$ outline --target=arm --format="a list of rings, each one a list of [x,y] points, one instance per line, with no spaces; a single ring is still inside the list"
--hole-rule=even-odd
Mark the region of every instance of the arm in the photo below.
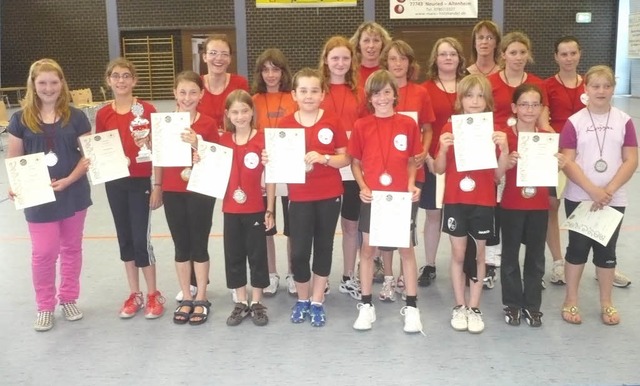
[[[365,203],[370,203],[372,199],[371,189],[365,183],[361,165],[361,161],[359,159],[353,158],[351,164],[352,172],[356,181],[359,185],[360,191],[359,195],[361,200]]]
[[[434,172],[438,174],[442,174],[446,171],[447,163],[447,153],[450,146],[453,145],[453,133],[446,132],[441,134],[440,139],[440,147],[433,164],[434,164]]]
[[[328,158],[321,154],[315,151],[311,151],[305,155],[305,162],[310,164],[314,163],[318,163],[326,166],[331,167],[338,169],[345,166],[349,165],[351,163],[351,159],[346,153],[346,147],[335,149],[336,154],[332,155],[328,154]],[[264,152],[263,155],[264,158]]]
[[[432,140],[433,132],[432,127],[430,123],[427,123],[421,126],[422,147],[423,149],[421,153],[414,156],[415,162],[418,168],[422,167],[425,161],[428,154],[428,150],[430,146]]]
[[[494,143],[498,146],[500,150],[500,154],[498,158],[498,166],[495,170],[495,180],[498,181],[503,177],[506,171],[509,167],[509,162],[510,158],[507,139],[506,133],[499,131],[495,131],[492,136]]]
[[[638,151],[637,147],[622,147],[622,158],[623,162],[612,179],[604,188],[608,194],[612,195],[621,187],[627,183],[634,173],[638,166]]]
[[[568,178],[583,189],[590,197],[594,202],[592,206],[592,210],[597,210],[607,205],[611,201],[612,195],[608,193],[605,189],[594,185],[586,176],[578,164],[575,163],[576,151],[575,149],[570,149],[566,148],[561,150],[561,154],[563,154],[565,159],[565,165],[563,170]]]
[[[267,231],[275,226],[274,216],[275,200],[275,188],[276,190],[275,184],[271,183],[266,184],[267,200],[267,207],[265,213],[265,227]]]
[[[89,164],[89,160],[85,157],[81,157],[76,166],[70,174],[66,177],[57,180],[53,179],[51,185],[54,191],[62,191],[75,182],[87,173]],[[90,132],[83,134],[82,136],[90,135]]]
[[[9,133],[8,145],[7,154],[7,158],[18,157],[24,155],[23,139],[19,138]],[[11,200],[13,200],[16,194],[9,188],[8,195]]]
[[[551,132],[551,133],[555,132],[551,126],[550,123],[550,111],[548,106],[543,106],[542,110],[537,122],[537,127],[541,128],[544,131]]]
[[[163,202],[162,201],[162,184],[163,174],[162,167],[154,167],[154,179],[152,193],[151,193],[149,206],[153,210],[157,209],[162,206]]]
[[[407,168],[409,180],[408,183],[408,192],[412,193],[412,201],[417,202],[420,197],[420,189],[416,187],[415,182],[416,174],[418,167],[415,162],[413,158],[417,157],[415,156],[409,159]]]

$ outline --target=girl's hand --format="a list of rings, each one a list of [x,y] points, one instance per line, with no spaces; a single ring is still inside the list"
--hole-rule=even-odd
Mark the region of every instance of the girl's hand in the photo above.
[[[59,192],[65,190],[70,184],[69,179],[65,177],[66,178],[58,179],[59,180],[53,179],[51,181],[51,187],[52,187],[54,191]]]
[[[305,155],[304,159],[305,163],[310,164],[316,163],[323,164],[325,163],[325,159],[324,156],[315,151],[310,151]]]
[[[366,187],[362,189],[361,188],[359,195],[360,198],[362,202],[366,203],[370,203],[372,200],[372,194],[371,190],[367,187]]]
[[[592,190],[588,192],[590,197],[593,202],[591,209],[593,211],[599,210],[606,206],[610,203],[612,198],[612,194],[608,193],[604,188],[597,187]]]
[[[263,165],[263,166],[267,164],[269,160],[268,157],[268,155],[266,149],[263,149],[261,153],[261,162]]]
[[[192,161],[193,164],[199,163],[201,159],[199,153],[197,152],[193,152]]]
[[[408,191],[412,193],[412,202],[416,202],[419,201],[421,192],[421,189],[412,184],[408,186]]]
[[[414,159],[416,166],[418,169],[424,166],[425,161],[428,155],[428,152],[424,151],[426,152],[423,152],[414,156]]]
[[[495,145],[499,146],[499,147],[502,153],[508,152],[508,145],[506,133],[498,131],[494,131],[492,135],[492,139]]]
[[[275,225],[274,217],[272,212],[270,211],[266,211],[265,214],[265,222],[264,222],[266,230],[268,230],[272,229]]]
[[[158,209],[159,208],[163,205],[162,196],[162,191],[161,186],[155,185],[154,186],[150,197],[150,201],[149,205],[152,210]]]
[[[508,168],[510,169],[514,167],[517,163],[518,157],[519,159],[519,154],[516,152],[514,151],[509,154],[508,164]]]
[[[189,128],[186,128],[181,134],[181,138],[183,142],[189,143],[192,147],[196,148],[197,144],[197,138],[196,133],[193,129]]]
[[[8,191],[8,197],[11,201],[15,201],[14,200],[16,196],[16,195],[10,188]]]
[[[558,160],[558,167],[561,171],[564,168],[567,163],[567,160],[564,154],[560,153],[556,153],[555,156]]]
[[[439,140],[440,144],[440,152],[442,152],[446,153],[449,147],[453,145],[453,134],[451,133],[446,132],[441,135]]]

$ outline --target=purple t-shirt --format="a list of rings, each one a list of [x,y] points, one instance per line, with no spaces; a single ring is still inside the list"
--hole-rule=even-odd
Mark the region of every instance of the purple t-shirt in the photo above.
[[[65,126],[61,120],[55,123],[42,125],[42,133],[33,132],[21,122],[22,110],[15,113],[11,118],[8,128],[9,133],[23,140],[23,150],[25,155],[41,152],[47,153],[51,150],[58,156],[58,162],[53,166],[48,168],[51,179],[60,179],[69,175],[75,168],[82,156],[79,150],[78,137],[91,131],[91,126],[85,114],[78,109],[72,108],[69,122]],[[72,216],[77,212],[85,209],[91,205],[90,189],[87,176],[84,175],[64,190],[59,192],[55,192],[56,201],[25,209],[25,217],[28,222],[39,223],[58,221]]]

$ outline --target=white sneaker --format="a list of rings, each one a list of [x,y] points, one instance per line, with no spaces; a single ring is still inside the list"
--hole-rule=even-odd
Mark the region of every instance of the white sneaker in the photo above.
[[[489,265],[492,265],[496,267],[500,267],[501,263],[501,244],[497,244],[499,245],[491,246],[486,246],[485,251],[485,263]]]
[[[396,284],[395,280],[393,276],[385,276],[382,289],[379,294],[379,299],[382,301],[386,301],[391,302],[395,301],[395,288]]]
[[[184,295],[182,291],[179,291],[175,297],[176,301],[180,302],[184,299]],[[190,292],[193,298],[194,297],[195,297],[197,293],[197,287],[192,285],[190,285]]]
[[[289,295],[293,295],[291,296],[297,295],[297,290],[296,288],[294,279],[292,274],[287,274],[286,277],[287,287]]]
[[[339,287],[339,293],[349,294],[353,299],[357,300],[361,300],[361,293],[360,284],[357,278],[352,277],[345,281],[341,280]]]
[[[423,328],[420,317],[420,313],[419,309],[415,307],[406,306],[401,309],[400,314],[404,316],[404,326],[403,330],[407,333],[414,333],[421,332],[424,336]]]
[[[273,296],[277,293],[279,285],[279,282],[280,278],[278,274],[274,273],[270,273],[269,275],[269,279],[270,283],[269,286],[263,289],[263,294],[266,296]]]
[[[468,325],[467,310],[465,306],[460,305],[453,308],[451,321],[451,325],[454,330],[459,331],[465,331],[468,329]]]
[[[471,333],[481,333],[484,329],[485,326],[482,318],[482,314],[479,308],[468,308],[467,315],[468,331]]]
[[[615,275],[613,283],[613,286],[621,288],[623,288],[627,287],[631,284],[631,280],[623,274],[616,270],[615,271]]]
[[[564,260],[562,259],[560,260],[554,261],[553,264],[551,272],[550,281],[553,284],[559,285],[563,285],[567,282],[565,282],[564,267]]]
[[[376,321],[375,307],[370,304],[357,303],[357,308],[359,311],[358,317],[354,323],[353,328],[357,330],[369,330],[372,328],[372,324]]]

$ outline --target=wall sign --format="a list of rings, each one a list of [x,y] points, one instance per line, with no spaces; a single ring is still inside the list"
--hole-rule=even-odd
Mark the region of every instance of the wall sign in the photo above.
[[[389,0],[390,10],[390,19],[438,19],[461,18],[478,18],[478,0]]]

